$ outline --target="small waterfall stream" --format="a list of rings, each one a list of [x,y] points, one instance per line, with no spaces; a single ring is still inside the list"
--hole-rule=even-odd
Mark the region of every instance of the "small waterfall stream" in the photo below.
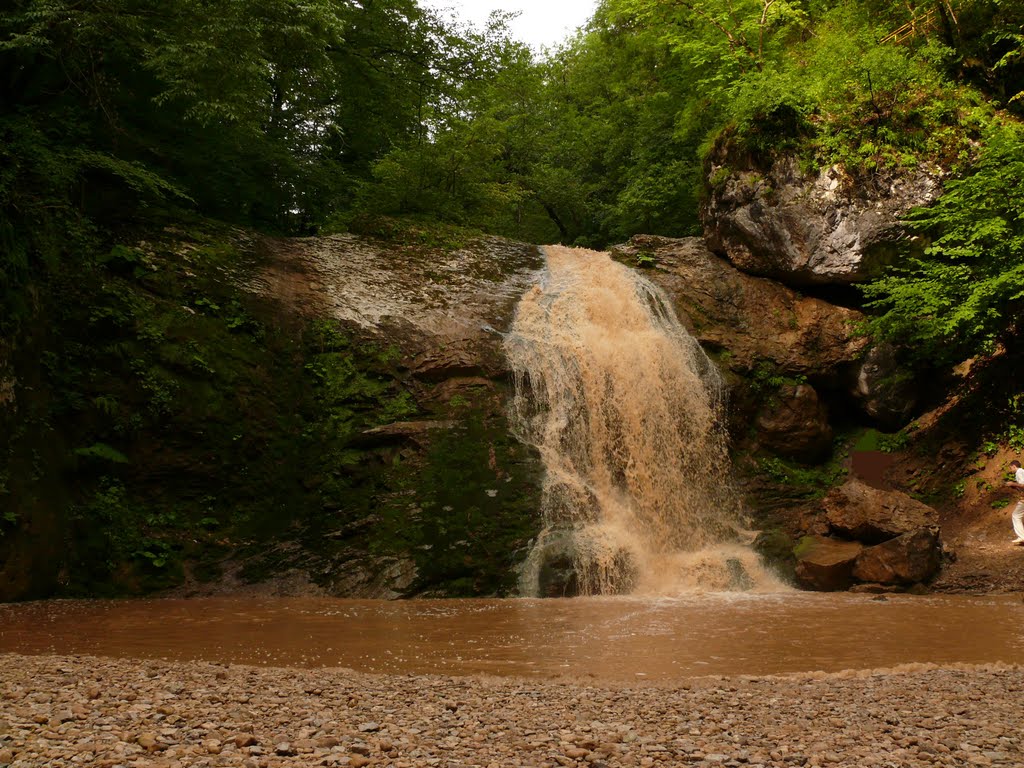
[[[749,548],[740,543],[742,514],[728,477],[729,466],[723,427],[722,381],[716,368],[681,324],[663,293],[635,271],[613,261],[607,254],[553,246],[546,248],[547,272],[545,280],[523,296],[504,346],[516,379],[511,418],[519,438],[539,449],[546,471],[542,502],[545,526],[521,572],[522,594],[670,594],[699,590],[774,589],[780,587]]]

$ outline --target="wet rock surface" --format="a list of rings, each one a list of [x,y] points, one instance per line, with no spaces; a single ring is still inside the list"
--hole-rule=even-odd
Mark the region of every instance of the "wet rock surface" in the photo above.
[[[939,170],[923,166],[886,177],[880,176],[852,181],[838,165],[815,172],[803,172],[796,157],[781,156],[767,169],[735,170],[719,163],[710,165],[710,195],[701,213],[709,246],[745,272],[772,277],[790,285],[848,284],[863,281],[877,274],[880,268],[890,262],[899,243],[908,237],[900,221],[911,208],[929,204],[939,194]]]
[[[86,657],[6,656],[0,658],[0,764],[18,768],[84,765],[100,767],[240,766],[244,768],[283,768],[287,766],[392,766],[396,768],[486,766],[788,766],[1018,766],[1024,761],[1024,745],[1019,726],[1019,704],[1024,688],[1024,670],[1018,666],[939,668],[922,664],[898,670],[768,678],[698,678],[664,687],[650,685],[621,686],[569,679],[545,680],[363,675],[340,669],[297,670],[188,663],[118,661]]]
[[[455,249],[404,245],[346,233],[321,238],[262,239],[259,249],[264,256],[262,269],[242,287],[285,304],[299,315],[334,318],[356,332],[380,338],[399,349],[412,374],[433,383],[458,376],[500,376],[505,369],[500,332],[508,331],[518,299],[536,280],[544,262],[538,247],[494,237],[478,237]]]
[[[938,526],[923,527],[880,544],[866,548],[859,556],[854,566],[853,575],[857,580],[887,585],[907,585],[926,581],[936,574],[941,564],[941,544]]]
[[[857,542],[844,541],[821,536],[807,536],[799,542],[796,553],[797,559],[795,572],[798,583],[805,588],[820,591],[838,591],[848,589],[852,582],[854,565],[863,550],[863,545]]]
[[[863,410],[881,425],[895,429],[903,425],[917,404],[919,384],[915,380],[910,370],[901,362],[899,353],[892,345],[884,343],[868,350],[860,362],[851,394],[859,401]]]
[[[769,400],[757,415],[756,422],[759,443],[777,454],[812,462],[822,458],[830,452],[833,434],[825,407],[812,386],[805,384],[783,385]]]
[[[653,266],[645,271],[645,275],[669,294],[688,329],[707,349],[728,351],[727,366],[734,370],[749,371],[760,361],[768,360],[790,375],[815,374],[837,370],[858,360],[868,341],[855,330],[863,318],[859,312],[800,294],[774,281],[745,274],[711,251],[701,238],[675,238],[640,235],[610,250],[615,257],[634,265],[643,255],[653,260]]]

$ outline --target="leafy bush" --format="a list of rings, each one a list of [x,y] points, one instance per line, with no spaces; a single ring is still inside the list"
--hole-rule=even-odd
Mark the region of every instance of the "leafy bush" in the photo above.
[[[910,225],[921,236],[932,240],[922,257],[910,259],[864,289],[871,308],[882,311],[869,325],[876,336],[906,343],[911,353],[927,359],[950,362],[990,350],[1015,322],[1024,293],[1024,128],[1013,123],[994,126],[987,136],[978,162],[967,176],[946,183],[946,192],[931,207],[916,209],[908,216]]]

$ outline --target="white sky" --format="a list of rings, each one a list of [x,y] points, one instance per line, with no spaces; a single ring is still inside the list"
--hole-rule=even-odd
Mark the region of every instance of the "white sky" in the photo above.
[[[597,0],[420,0],[421,6],[442,11],[450,8],[460,20],[469,22],[481,27],[493,10],[520,11],[521,15],[510,25],[513,35],[539,50],[543,46],[553,46],[564,41],[575,29],[588,21],[597,7]]]

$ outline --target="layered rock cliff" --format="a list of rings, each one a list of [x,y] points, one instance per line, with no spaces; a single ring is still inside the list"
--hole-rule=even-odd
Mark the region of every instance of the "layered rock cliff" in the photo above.
[[[514,569],[536,531],[541,467],[535,454],[512,437],[507,421],[508,373],[501,342],[522,293],[538,279],[544,263],[538,248],[499,239],[410,229],[379,235],[278,239],[242,233],[162,233],[112,251],[97,284],[42,286],[41,295],[74,292],[81,300],[54,306],[54,328],[0,352],[0,416],[14,473],[0,478],[6,510],[0,518],[0,599],[50,595],[141,592],[173,587],[181,594],[246,589],[372,597],[503,594],[514,590]],[[805,174],[792,159],[780,158],[766,171],[711,165],[704,238],[636,237],[611,249],[616,258],[645,272],[670,295],[682,320],[728,378],[730,436],[738,480],[762,550],[794,574],[797,556],[817,557],[801,538],[857,550],[839,581],[885,579],[888,572],[931,577],[942,539],[904,530],[907,545],[855,541],[833,526],[822,497],[851,472],[878,486],[940,490],[918,462],[878,465],[877,430],[898,430],[919,412],[919,386],[899,349],[869,343],[859,309],[829,301],[828,288],[863,281],[908,243],[898,217],[937,194],[938,174],[925,168],[858,187],[837,168]],[[969,456],[956,452],[943,466],[959,472]],[[902,570],[896,556],[924,561],[925,569]],[[906,588],[914,579],[900,574],[889,587]],[[938,503],[944,525],[953,505]]]

